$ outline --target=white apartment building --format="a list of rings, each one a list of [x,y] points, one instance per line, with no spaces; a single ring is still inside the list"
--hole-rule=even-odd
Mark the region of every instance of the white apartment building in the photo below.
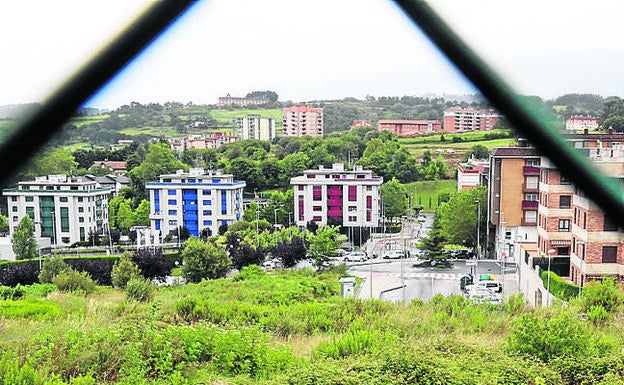
[[[186,172],[179,170],[174,174],[164,174],[159,177],[159,182],[146,182],[146,189],[149,194],[150,206],[150,225],[154,243],[158,243],[168,234],[175,231],[181,226],[187,228],[191,236],[199,236],[205,229],[209,236],[217,233],[220,225],[229,225],[240,220],[243,215],[243,190],[247,184],[243,181],[235,181],[232,174],[222,174],[218,171],[206,173],[202,168],[194,168]]]
[[[276,138],[275,119],[266,117],[256,114],[251,114],[244,117],[237,117],[233,118],[233,132],[237,135],[240,140],[253,139],[270,141]]]
[[[11,236],[24,216],[29,215],[35,224],[35,237],[50,238],[52,246],[68,246],[79,241],[89,241],[89,234],[108,235],[108,199],[113,190],[101,186],[98,182],[81,177],[69,177],[65,175],[49,175],[38,177],[33,181],[19,182],[17,188],[3,189],[3,195],[7,198],[8,216]]]
[[[353,170],[346,170],[343,164],[333,164],[332,169],[325,169],[322,165],[316,170],[305,170],[303,175],[292,178],[290,182],[294,189],[294,218],[297,226],[305,226],[308,222],[313,221],[320,225],[338,225],[346,227],[377,227],[381,214],[381,186],[384,178],[373,176],[372,170],[363,170],[361,166],[355,166]]]

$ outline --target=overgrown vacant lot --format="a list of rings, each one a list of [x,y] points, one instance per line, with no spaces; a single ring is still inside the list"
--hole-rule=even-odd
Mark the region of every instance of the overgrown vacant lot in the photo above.
[[[436,297],[429,304],[417,301],[407,305],[339,298],[339,278],[345,271],[315,272],[310,270],[267,273],[252,265],[234,277],[171,288],[159,288],[152,302],[127,302],[124,291],[100,286],[95,293],[87,295],[61,293],[52,285],[36,285],[24,288],[6,288],[2,289],[0,345],[0,381],[5,384],[386,384],[622,384],[624,368],[621,315],[622,291],[612,283],[586,288],[582,298],[544,310],[525,309],[520,297],[513,297],[502,307],[469,304],[461,297]]]

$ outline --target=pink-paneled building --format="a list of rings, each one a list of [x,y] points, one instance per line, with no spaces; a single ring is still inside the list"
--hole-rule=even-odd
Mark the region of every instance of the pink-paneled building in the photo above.
[[[324,132],[323,127],[323,108],[312,107],[300,105],[283,109],[283,136],[294,136],[294,137],[309,136],[322,137]]]
[[[438,120],[379,120],[377,124],[377,129],[379,132],[386,131],[392,132],[400,137],[412,137],[424,134],[438,132],[442,132],[442,123]]]
[[[374,176],[372,170],[363,170],[361,166],[355,166],[353,170],[346,170],[343,164],[339,163],[327,169],[322,166],[315,170],[305,170],[302,176],[293,177],[290,182],[294,189],[294,217],[296,226],[305,226],[309,222],[313,221],[320,225],[339,225],[345,227],[374,227],[378,225],[381,209],[381,186],[384,178]]]

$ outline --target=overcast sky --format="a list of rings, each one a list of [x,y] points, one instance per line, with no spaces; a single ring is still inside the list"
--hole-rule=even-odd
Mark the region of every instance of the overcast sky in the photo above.
[[[206,0],[198,3],[180,20],[88,104],[111,109],[135,100],[142,103],[174,101],[212,104],[223,95],[242,96],[252,90],[272,90],[280,94],[280,100],[304,101],[350,97],[474,93],[473,89],[466,83],[390,0]],[[593,93],[605,96],[624,95],[624,42],[620,30],[623,5],[616,0],[564,1],[436,0],[431,3],[458,32],[521,93],[551,98],[567,93]],[[87,58],[137,14],[149,2],[128,0],[91,0],[8,0],[0,2],[0,105],[40,101]]]

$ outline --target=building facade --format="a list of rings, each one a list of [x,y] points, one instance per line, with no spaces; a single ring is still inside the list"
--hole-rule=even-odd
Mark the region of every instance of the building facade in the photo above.
[[[294,190],[294,219],[297,226],[303,227],[309,222],[313,221],[320,225],[338,225],[346,227],[377,227],[381,214],[381,186],[384,178],[374,176],[372,171],[363,169],[359,166],[355,166],[353,170],[346,170],[343,164],[334,164],[331,169],[325,169],[322,165],[316,170],[306,170],[302,176],[292,178],[290,182]]]
[[[480,110],[469,108],[454,107],[444,111],[443,124],[444,133],[450,133],[476,131],[489,131],[493,129],[495,124],[501,119],[501,116],[493,110]]]
[[[537,232],[540,166],[540,156],[534,148],[528,147],[506,147],[504,148],[494,148],[490,157],[488,184],[488,256],[493,258],[512,257],[519,253],[519,245],[527,243],[535,244],[537,240]]]
[[[293,107],[283,108],[283,115],[282,128],[284,136],[292,136],[296,137],[307,136],[322,137],[324,133],[323,122],[323,109],[309,106],[298,105]]]
[[[380,132],[385,131],[389,131],[400,137],[413,137],[429,133],[442,132],[442,123],[438,120],[379,120],[377,124],[377,130]]]
[[[240,220],[243,215],[243,190],[246,185],[245,181],[235,181],[232,174],[222,174],[218,172],[206,172],[202,169],[196,168],[186,172],[179,170],[174,174],[165,174],[160,176],[158,182],[146,182],[146,189],[149,195],[150,205],[150,226],[154,239],[154,243],[159,243],[166,235],[175,233],[180,226],[185,227],[191,236],[200,236],[203,232],[207,235],[217,234],[220,225],[230,225]]]
[[[91,234],[108,235],[108,200],[112,190],[103,187],[97,182],[80,177],[69,177],[65,175],[50,175],[37,178],[33,181],[19,182],[17,188],[3,190],[3,194],[8,200],[8,218],[11,236],[12,236],[22,218],[28,214],[35,224],[35,237],[50,238],[51,243],[54,247],[70,245],[80,241],[89,241]]]
[[[237,97],[233,97],[228,94],[224,97],[219,97],[217,105],[221,107],[228,105],[246,106],[251,105],[262,105],[266,104],[270,102],[267,98],[257,98]]]
[[[228,143],[232,143],[238,141],[238,136],[226,135],[220,132],[217,132],[206,135],[193,135],[177,140],[170,140],[169,143],[173,151],[182,152],[188,149],[217,149],[223,145]]]
[[[596,130],[599,126],[597,117],[582,115],[574,115],[567,119],[566,120],[566,130],[573,131]]]
[[[489,172],[489,159],[475,159],[472,157],[465,162],[458,164],[457,173],[457,190],[467,190],[482,185],[487,185],[487,175]]]
[[[261,116],[256,114],[251,114],[244,117],[237,117],[233,118],[233,132],[237,135],[240,140],[252,139],[270,141],[276,138],[275,119]]]

